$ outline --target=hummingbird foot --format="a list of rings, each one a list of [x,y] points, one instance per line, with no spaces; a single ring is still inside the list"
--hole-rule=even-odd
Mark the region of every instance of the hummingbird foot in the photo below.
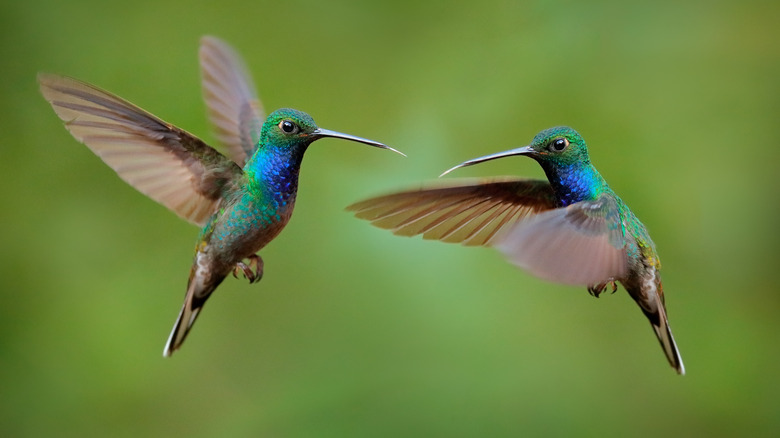
[[[609,280],[609,281],[588,287],[588,292],[593,296],[597,298],[606,290],[608,285],[611,286],[611,292],[614,294],[617,290],[617,283],[613,280]]]
[[[257,255],[253,255],[248,258],[249,263],[239,262],[236,265],[233,271],[233,276],[237,278],[239,273],[243,274],[244,277],[249,280],[250,284],[260,281],[263,275],[264,262],[260,256]]]

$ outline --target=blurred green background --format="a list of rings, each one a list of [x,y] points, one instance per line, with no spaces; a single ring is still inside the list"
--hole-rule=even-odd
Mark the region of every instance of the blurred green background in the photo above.
[[[0,433],[4,436],[259,436],[290,437],[401,436],[777,436],[780,430],[780,296],[772,272],[778,267],[778,132],[780,128],[780,3],[773,1],[663,1],[409,2],[314,1],[126,2],[30,0],[3,5],[0,20],[1,233],[0,238]],[[230,41],[247,60],[267,110],[291,106],[311,113],[321,126],[383,141],[408,153],[409,159],[334,139],[316,143],[304,161],[296,212],[285,232],[260,253],[266,261],[265,277],[257,286],[230,279],[216,292],[182,350],[167,360],[160,353],[181,304],[198,230],[129,187],[66,130],[37,90],[37,71],[71,75],[109,90],[214,144],[200,94],[197,48],[204,33]],[[594,164],[648,227],[661,253],[669,316],[689,374],[681,378],[669,367],[646,320],[624,291],[592,299],[584,289],[545,283],[505,263],[497,252],[394,236],[353,218],[343,207],[361,198],[419,185],[464,159],[523,145],[540,129],[563,123],[577,128],[589,143]],[[507,159],[457,172],[456,177],[511,174],[541,177],[543,172],[529,159]]]

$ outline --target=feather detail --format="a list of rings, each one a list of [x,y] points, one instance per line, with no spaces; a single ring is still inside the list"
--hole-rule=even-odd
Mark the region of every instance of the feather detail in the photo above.
[[[615,199],[608,195],[603,195],[595,201],[583,201],[564,208],[550,210],[521,221],[497,237],[494,246],[506,256],[509,261],[543,279],[566,284],[589,286],[624,277],[628,271],[628,260],[626,250],[626,241],[622,230]]]
[[[203,93],[206,103],[209,117],[215,129],[215,135],[221,144],[225,146],[231,159],[242,167],[253,154],[260,139],[261,128],[265,117],[263,108],[244,62],[238,54],[228,45],[216,37],[206,36],[201,39],[199,54],[201,68]]]
[[[193,135],[159,119],[125,100],[86,83],[70,78],[48,74],[39,74],[38,79],[42,93],[73,136],[86,145],[118,174],[125,181],[141,192],[170,209],[186,220],[202,226],[215,210],[224,187],[233,183],[242,175],[241,168]]]
[[[648,264],[643,264],[642,275],[623,284],[629,294],[636,302],[649,321],[671,366],[675,368],[679,374],[685,375],[685,368],[681,356],[675,341],[669,324],[663,297],[663,288],[658,269]]]
[[[410,236],[422,234],[423,238],[467,245],[489,245],[500,230],[530,215],[554,208],[556,200],[549,184],[543,181],[511,178],[498,178],[487,181],[464,181],[381,196],[369,199],[350,205],[347,209],[354,212],[357,217],[371,221],[376,226],[390,230],[397,235]]]

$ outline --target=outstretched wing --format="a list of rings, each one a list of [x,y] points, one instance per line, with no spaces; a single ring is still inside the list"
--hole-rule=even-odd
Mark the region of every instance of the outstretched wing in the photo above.
[[[617,204],[613,196],[603,195],[594,201],[585,201],[538,214],[518,223],[496,238],[494,244],[511,262],[546,280],[568,284],[589,286],[624,277],[628,268],[626,249],[626,240]]]
[[[123,99],[83,82],[70,78],[48,74],[39,74],[38,79],[43,96],[48,101],[74,137],[86,145],[114,170],[120,177],[138,190],[194,224],[203,225],[214,211],[224,188],[233,183],[242,175],[241,169],[233,162],[194,136],[157,118]]]
[[[237,53],[226,43],[214,37],[206,36],[201,39],[199,55],[202,75],[202,88],[210,119],[215,128],[215,135],[226,148],[231,159],[241,167],[254,152],[259,139],[262,126],[265,117],[262,105],[257,96],[256,91],[245,64]]]
[[[551,187],[546,181],[505,178],[479,181],[462,181],[441,186],[408,191],[373,198],[350,205],[347,209],[355,212],[357,217],[369,220],[376,226],[390,230],[397,235],[408,236],[422,234],[423,238],[467,245],[489,245],[501,230],[530,215],[554,208],[557,202]]]

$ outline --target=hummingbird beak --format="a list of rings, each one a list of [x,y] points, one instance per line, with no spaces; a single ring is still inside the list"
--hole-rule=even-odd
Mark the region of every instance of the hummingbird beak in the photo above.
[[[505,157],[520,155],[528,155],[534,153],[534,150],[529,146],[526,146],[514,149],[480,157],[466,161],[449,169],[442,173],[439,177],[441,177],[459,168],[465,167],[484,162]]]
[[[405,154],[395,149],[381,143],[371,140],[338,132],[320,128],[317,128],[311,135],[315,139],[324,138],[326,137],[343,139],[361,143],[371,146],[392,151],[406,157]]]

